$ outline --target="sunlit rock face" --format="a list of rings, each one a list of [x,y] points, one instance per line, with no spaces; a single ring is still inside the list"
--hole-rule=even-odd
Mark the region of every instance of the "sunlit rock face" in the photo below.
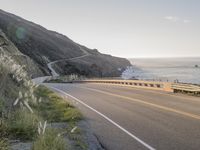
[[[123,70],[128,66],[130,66],[130,62],[126,59],[122,58],[114,57],[110,55],[101,54],[98,50],[94,49],[90,49],[84,46],[78,44],[67,37],[54,31],[50,31],[39,25],[38,25],[14,15],[0,10],[0,28],[6,35],[10,41],[12,41],[19,51],[25,55],[29,56],[40,69],[44,75],[50,75],[50,71],[47,66],[48,63],[56,60],[60,60],[70,58],[78,57],[84,55],[85,50],[89,55],[83,58],[70,61],[62,61],[55,65],[56,71],[60,74],[67,74],[76,73],[81,75],[90,76],[100,77],[111,76],[120,76]],[[119,67],[122,70],[118,70]]]

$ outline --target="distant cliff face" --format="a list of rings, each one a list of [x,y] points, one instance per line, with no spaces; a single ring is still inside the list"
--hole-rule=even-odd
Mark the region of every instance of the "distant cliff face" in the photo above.
[[[19,50],[23,54],[28,56],[32,59],[34,64],[38,66],[44,75],[49,75],[50,71],[48,70],[47,63],[57,60],[76,57],[84,55],[86,53],[90,54],[86,57],[69,61],[63,61],[56,64],[55,67],[56,71],[61,72],[59,73],[66,74],[75,73],[82,74],[90,76],[119,76],[126,67],[130,65],[129,61],[125,59],[99,53],[97,50],[92,50],[78,44],[73,41],[67,37],[61,34],[48,30],[41,26],[25,20],[12,14],[0,10],[0,29],[5,33],[9,40],[13,42],[14,44]]]

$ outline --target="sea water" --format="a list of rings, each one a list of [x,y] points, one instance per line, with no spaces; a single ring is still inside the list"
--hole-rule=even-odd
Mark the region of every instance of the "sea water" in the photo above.
[[[130,77],[130,73],[133,75],[131,76],[138,79],[151,80],[173,81],[178,80],[179,82],[200,84],[200,58],[195,57],[197,58],[141,58],[129,59],[134,67],[129,68],[129,69],[128,73]],[[132,70],[132,71],[129,70],[133,69]]]

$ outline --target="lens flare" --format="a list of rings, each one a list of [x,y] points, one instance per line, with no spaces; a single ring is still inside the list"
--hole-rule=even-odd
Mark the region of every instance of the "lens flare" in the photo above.
[[[26,37],[26,30],[24,28],[20,27],[18,27],[16,31],[16,37],[20,40],[24,40]]]

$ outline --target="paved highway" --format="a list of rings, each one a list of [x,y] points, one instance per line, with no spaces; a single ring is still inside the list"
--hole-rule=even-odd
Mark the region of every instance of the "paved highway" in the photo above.
[[[150,90],[146,90],[115,85],[97,84],[53,84],[47,83],[46,86],[50,87],[55,91],[68,98],[73,104],[80,109],[89,123],[94,133],[105,148],[109,150],[143,150],[147,149],[174,150],[200,150],[200,99],[196,97],[192,97],[179,95],[175,95],[171,93]]]

